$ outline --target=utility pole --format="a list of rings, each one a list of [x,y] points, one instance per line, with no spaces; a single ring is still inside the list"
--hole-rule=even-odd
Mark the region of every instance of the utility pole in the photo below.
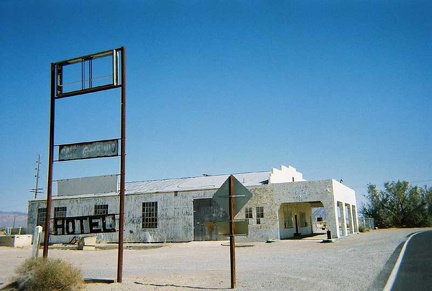
[[[44,188],[38,188],[39,175],[40,167],[40,154],[38,154],[38,161],[37,159],[36,164],[35,171],[36,169],[35,180],[35,188],[30,190],[30,192],[34,193],[34,199],[37,199],[37,194],[40,193],[44,193],[41,190]]]

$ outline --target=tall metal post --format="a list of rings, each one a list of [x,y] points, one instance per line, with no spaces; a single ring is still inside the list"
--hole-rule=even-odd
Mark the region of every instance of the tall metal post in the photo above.
[[[49,141],[48,164],[47,191],[47,196],[46,215],[44,231],[44,236],[43,257],[46,259],[48,255],[48,248],[50,228],[51,209],[52,199],[52,190],[53,168],[53,160],[54,144],[55,106],[55,85],[56,75],[55,77],[56,70],[55,65],[53,62],[51,65],[51,89],[50,112],[50,126]]]
[[[234,177],[232,174],[229,178],[229,218],[230,240],[230,255],[231,277],[231,287],[233,290],[236,286],[236,274],[235,251],[235,229],[234,218],[235,214],[234,183]]]
[[[125,49],[123,46],[121,49],[121,79],[122,83],[121,88],[121,146],[120,179],[120,186],[119,201],[120,199],[119,208],[120,215],[119,220],[119,230],[118,255],[117,278],[117,282],[122,282],[123,256],[124,225],[125,182],[125,173],[126,139],[126,86]]]

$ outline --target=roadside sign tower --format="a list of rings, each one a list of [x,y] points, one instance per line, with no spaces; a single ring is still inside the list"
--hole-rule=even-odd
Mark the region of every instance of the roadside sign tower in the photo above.
[[[126,59],[124,46],[115,49],[78,57],[54,63],[51,63],[51,84],[50,119],[48,163],[47,192],[46,218],[44,229],[44,239],[43,258],[48,257],[48,247],[51,224],[52,190],[53,178],[54,150],[58,146],[58,159],[54,162],[120,156],[119,212],[117,282],[122,282],[123,250],[124,215],[126,137]],[[88,141],[72,144],[55,145],[55,104],[60,99],[112,89],[120,89],[120,137],[108,140]],[[97,76],[98,64],[109,61],[110,73],[106,76]],[[63,231],[70,226],[61,220],[56,227]],[[68,83],[68,73],[73,74],[78,81],[73,83]],[[112,228],[104,228],[102,230],[112,231]],[[100,217],[101,221],[108,219]],[[81,223],[83,225],[84,219],[80,219]],[[120,152],[118,152],[119,144],[120,140]]]

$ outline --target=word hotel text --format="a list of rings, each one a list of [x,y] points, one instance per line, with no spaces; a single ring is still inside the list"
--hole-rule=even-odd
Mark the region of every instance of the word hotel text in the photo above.
[[[60,217],[54,218],[54,235],[71,235],[88,234],[97,233],[114,232],[116,231],[115,224],[115,214],[108,214],[106,215],[83,216],[77,217]]]

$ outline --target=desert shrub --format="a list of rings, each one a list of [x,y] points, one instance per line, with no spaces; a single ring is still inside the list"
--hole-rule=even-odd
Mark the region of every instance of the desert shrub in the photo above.
[[[369,230],[370,229],[362,225],[360,226],[359,227],[359,232],[363,233],[364,232],[368,232]]]
[[[46,259],[40,258],[36,259],[29,259],[16,269],[18,290],[78,290],[82,288],[83,279],[82,276],[81,271],[75,268],[68,263],[58,259]]]
[[[384,182],[384,190],[378,190],[377,186],[373,184],[368,184],[368,193],[366,197],[369,201],[362,209],[363,216],[373,218],[376,226],[380,228],[397,227],[417,227],[432,226],[432,187],[426,187],[412,186],[406,181]]]

